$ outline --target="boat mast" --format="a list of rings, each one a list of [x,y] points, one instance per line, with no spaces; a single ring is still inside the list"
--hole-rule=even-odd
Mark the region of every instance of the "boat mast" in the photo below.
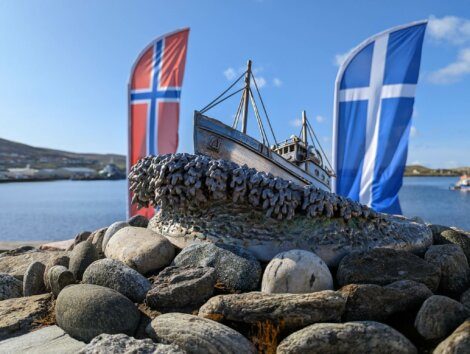
[[[250,85],[251,67],[252,63],[251,60],[248,60],[247,65],[247,69],[245,79],[244,100],[243,114],[242,121],[242,133],[246,134],[247,129],[248,107],[250,91]]]
[[[302,135],[301,139],[304,143],[306,148],[308,147],[308,142],[307,125],[307,121],[306,112],[304,109],[302,112]]]

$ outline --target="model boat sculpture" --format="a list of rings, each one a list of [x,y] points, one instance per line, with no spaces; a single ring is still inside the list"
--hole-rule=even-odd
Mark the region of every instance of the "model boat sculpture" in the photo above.
[[[288,140],[278,143],[275,136],[254,76],[251,67],[251,61],[248,61],[247,70],[232,85],[201,111],[196,111],[194,117],[194,149],[196,154],[202,154],[217,159],[231,160],[239,165],[244,165],[291,181],[300,185],[312,185],[323,190],[330,191],[330,179],[333,175],[333,171],[307,118],[304,110],[302,114],[302,127],[300,137],[294,135]],[[243,92],[232,127],[227,125],[218,120],[208,117],[204,113],[226,99],[240,92]],[[248,109],[250,100],[253,108],[263,142],[257,140],[247,134]],[[274,145],[270,145],[256,101],[251,88],[252,81],[256,90],[274,141]],[[245,82],[244,87],[230,94],[228,93],[244,76]],[[241,117],[241,131],[236,129]]]

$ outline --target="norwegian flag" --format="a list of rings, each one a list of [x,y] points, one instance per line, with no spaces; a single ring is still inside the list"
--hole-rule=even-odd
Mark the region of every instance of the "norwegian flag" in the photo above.
[[[179,104],[184,73],[189,32],[189,27],[167,34],[152,41],[139,55],[133,66],[129,82],[128,154],[128,171],[141,158],[148,155],[175,153],[178,145]],[[140,214],[149,218],[153,216],[154,208],[144,208],[137,210],[137,205],[131,205],[132,196],[129,191],[128,210],[129,216]]]

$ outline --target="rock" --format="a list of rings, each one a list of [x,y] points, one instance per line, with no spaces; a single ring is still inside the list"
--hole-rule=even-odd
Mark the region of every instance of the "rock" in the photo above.
[[[54,296],[57,298],[59,294],[66,286],[74,284],[76,280],[72,273],[66,268],[64,266],[56,265],[49,269],[48,274],[48,282],[50,285],[51,290]]]
[[[12,255],[7,255],[0,258],[0,273],[6,273],[10,274],[14,276],[19,280],[23,280],[24,274],[31,263],[38,261],[44,264],[47,264],[51,258],[67,255],[67,252],[57,251],[39,251],[34,249],[23,253]]]
[[[13,298],[8,300],[0,301],[0,341],[11,337],[23,334],[41,326],[41,322],[47,321],[51,317],[52,305],[51,301],[52,299],[51,294],[43,294],[27,297]]]
[[[101,334],[94,338],[90,343],[80,350],[77,354],[106,354],[110,353],[131,354],[185,354],[182,350],[175,345],[171,344],[171,345],[156,343],[149,339],[145,339],[141,340],[130,337],[124,334]]]
[[[68,240],[58,241],[46,243],[41,245],[39,248],[40,250],[51,251],[65,251],[70,248],[73,244],[74,243],[74,239],[70,239]]]
[[[374,249],[372,250],[352,253],[341,260],[337,273],[337,280],[340,286],[351,284],[369,284],[386,285],[399,280],[411,280],[425,284],[431,291],[435,291],[439,285],[440,277],[440,268],[433,264],[425,261],[412,253],[390,249]]]
[[[335,323],[322,323],[314,324],[292,334],[283,340],[279,345],[277,349],[277,354],[311,353],[334,354],[340,353],[355,354],[359,354],[368,353],[372,354],[395,353],[406,354],[417,353],[417,350],[409,340],[396,330],[384,324],[371,321],[363,321],[359,322]]]
[[[24,275],[23,282],[23,296],[29,296],[41,294],[46,291],[45,287],[44,280],[45,265],[40,262],[32,262]]]
[[[74,237],[74,241],[72,245],[66,250],[71,251],[76,247],[76,246],[84,241],[88,240],[89,236],[90,238],[91,232],[89,231],[84,231],[79,233]]]
[[[455,244],[432,245],[425,254],[425,260],[438,266],[441,270],[441,277],[439,287],[439,291],[457,294],[461,294],[468,287],[470,278],[470,268],[466,257],[460,246]]]
[[[90,239],[93,246],[94,246],[98,253],[100,258],[104,258],[104,251],[102,247],[104,236],[107,230],[107,228],[102,228],[95,231],[90,235]]]
[[[230,321],[251,324],[263,323],[268,321],[274,324],[280,324],[285,328],[291,330],[299,329],[316,322],[335,322],[340,321],[341,317],[344,312],[346,303],[346,297],[339,292],[326,290],[319,292],[303,294],[269,294],[257,292],[238,294],[221,295],[213,297],[200,308],[199,312],[199,316],[219,321]]]
[[[123,262],[140,273],[144,274],[158,270],[170,264],[174,257],[175,251],[174,246],[166,239],[162,236],[150,230],[144,228],[127,226],[117,231],[108,243],[105,251],[106,257],[119,260]]]
[[[33,332],[16,337],[0,342],[0,353],[44,354],[75,353],[86,345],[86,344],[73,338],[68,335],[60,328],[54,325],[42,328]]]
[[[176,257],[173,262],[176,266],[183,267],[185,266],[196,267],[200,266],[205,267],[213,267],[216,272],[218,285],[228,291],[250,291],[258,289],[261,273],[261,266],[255,257],[250,253],[241,247],[225,245],[217,245],[205,242],[204,243],[194,244],[183,249]]]
[[[470,317],[470,289],[469,287],[461,296],[460,301],[464,306],[466,310]]]
[[[167,313],[157,317],[151,322],[147,328],[147,334],[153,339],[159,342],[166,343],[174,343],[184,351],[189,354],[217,354],[222,353],[226,354],[251,353],[256,353],[254,346],[244,336],[232,329],[226,326],[211,320],[198,317],[193,315],[178,313]]]
[[[68,268],[70,260],[68,256],[60,256],[52,258],[51,258],[46,265],[45,271],[44,274],[44,283],[47,291],[51,291],[51,286],[49,282],[49,275],[48,275],[50,268],[51,268],[56,265],[60,265],[65,267]]]
[[[84,272],[89,265],[99,258],[99,255],[97,251],[90,241],[80,242],[74,249],[70,255],[69,269],[77,280],[81,280]]]
[[[22,282],[17,279],[13,276],[9,274],[4,273],[0,273],[0,301],[3,300],[20,297],[22,296],[22,292],[23,286]]]
[[[333,278],[326,264],[315,254],[311,252],[300,250],[291,250],[277,255],[270,261],[263,274],[261,290],[267,293],[306,293],[333,289]]]
[[[151,308],[158,309],[182,309],[188,307],[192,309],[196,308],[210,298],[212,294],[216,280],[216,273],[214,268],[208,267],[167,267],[155,277],[152,288],[146,295],[146,302]]]
[[[395,313],[415,310],[419,308],[426,299],[433,295],[431,291],[423,284],[412,281],[404,280],[395,282],[383,287],[375,284],[350,284],[343,287],[339,290],[347,297],[346,308],[343,318],[344,321],[358,321],[362,320],[383,321]]]
[[[470,344],[470,319],[467,319],[464,323],[457,328],[452,334],[437,346],[433,353],[434,354],[464,354],[469,352]]]
[[[86,270],[83,276],[83,283],[98,285],[113,289],[127,297],[134,302],[140,303],[144,299],[147,292],[151,287],[151,283],[143,276],[135,270],[129,267],[120,261],[112,259],[102,259],[92,263]]]
[[[461,230],[457,230],[452,228],[453,229],[448,229],[441,232],[438,244],[452,243],[461,246],[461,247],[467,258],[467,260],[470,260],[470,233]]]
[[[127,221],[130,226],[138,227],[147,228],[149,221],[145,216],[141,215],[136,215],[132,217]]]
[[[466,310],[463,305],[456,301],[447,297],[438,295],[433,295],[424,302],[417,315],[415,321],[415,327],[421,336],[429,340],[445,338],[449,334],[464,321],[467,316]]]
[[[121,333],[133,335],[138,325],[140,317],[140,313],[133,303],[127,298],[116,291],[108,288],[89,284],[70,285],[62,290],[57,298],[55,310],[57,325],[74,338],[87,342],[102,333],[115,334]]]
[[[110,225],[107,229],[103,237],[102,246],[102,250],[105,254],[107,244],[111,238],[116,232],[125,227],[129,226],[130,225],[126,222],[122,221],[118,221]]]

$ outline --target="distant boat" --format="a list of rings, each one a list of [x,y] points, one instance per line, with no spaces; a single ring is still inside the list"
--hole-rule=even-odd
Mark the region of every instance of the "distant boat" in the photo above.
[[[224,159],[232,161],[240,165],[246,165],[259,171],[264,171],[302,185],[312,185],[326,191],[330,191],[330,179],[334,174],[326,156],[310,124],[307,119],[305,111],[302,112],[302,120],[300,137],[293,135],[288,139],[279,143],[277,142],[255,79],[251,69],[251,61],[248,61],[248,69],[232,85],[201,111],[196,111],[194,117],[194,147],[195,153],[204,154],[216,159]],[[237,93],[243,91],[242,96],[232,127],[227,125],[218,120],[208,117],[204,113],[211,108]],[[248,104],[251,101],[263,142],[260,142],[247,134]],[[253,82],[274,140],[274,144],[270,145],[253,93],[249,85]],[[244,75],[245,83],[244,87],[227,96],[225,96]],[[241,117],[241,131],[236,128]],[[308,139],[310,135],[311,144]]]
[[[464,176],[461,176],[458,182],[451,186],[451,189],[454,190],[470,191],[470,177],[466,175],[462,175]]]

